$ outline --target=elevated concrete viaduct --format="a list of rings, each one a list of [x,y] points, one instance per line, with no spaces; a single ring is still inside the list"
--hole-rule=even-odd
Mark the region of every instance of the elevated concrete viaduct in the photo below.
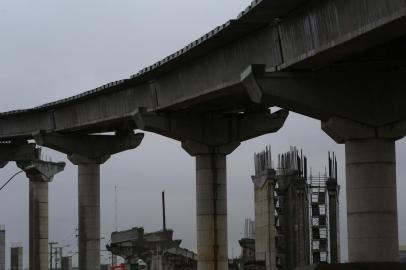
[[[79,268],[89,270],[100,270],[100,165],[104,163],[109,159],[111,155],[127,150],[136,148],[141,142],[143,138],[143,134],[135,134],[131,133],[111,135],[72,135],[53,133],[45,133],[41,132],[34,135],[36,142],[40,145],[59,151],[68,155],[68,158],[73,164],[78,166],[78,209],[79,249]]]
[[[201,114],[167,113],[150,113],[140,110],[133,116],[138,128],[160,134],[164,136],[178,140],[182,142],[182,148],[190,155],[196,157],[196,185],[197,241],[198,270],[228,270],[227,189],[226,164],[226,156],[231,153],[239,146],[241,142],[252,138],[279,130],[283,125],[288,115],[287,111],[282,110],[272,114],[268,112],[257,113]]]
[[[30,109],[0,114],[0,140],[28,140],[39,131],[65,138],[57,143],[43,144],[73,156],[83,156],[93,164],[101,164],[104,157],[110,154],[109,149],[98,156],[76,152],[82,147],[66,148],[65,144],[74,145],[71,138],[106,132],[124,133],[137,128],[148,130],[182,141],[185,149],[189,145],[199,145],[188,151],[197,158],[197,169],[208,175],[218,175],[214,160],[219,161],[225,168],[225,156],[241,141],[276,129],[265,129],[245,137],[234,136],[232,140],[226,140],[220,135],[221,143],[206,140],[207,136],[185,133],[184,121],[173,129],[159,128],[142,121],[147,115],[139,116],[139,108],[146,108],[146,112],[163,116],[160,121],[166,123],[176,115],[185,115],[197,119],[186,123],[195,127],[195,121],[203,121],[200,117],[229,118],[266,112],[269,106],[276,106],[322,120],[324,130],[338,142],[346,144],[349,215],[350,261],[380,261],[397,259],[394,249],[397,239],[396,202],[394,166],[394,140],[404,137],[403,126],[406,110],[402,103],[404,99],[404,72],[406,68],[406,0],[256,0],[234,20],[225,23],[184,48],[127,79],[111,83],[76,96]],[[223,268],[226,247],[221,247],[216,255],[203,253],[199,254],[200,270],[209,261]],[[383,190],[389,200],[383,207],[368,203],[378,189]],[[92,175],[93,180],[97,178],[97,166],[86,166],[83,175]],[[231,129],[226,125],[220,134],[245,132],[242,128]],[[390,223],[392,230],[386,233],[380,225],[383,219]],[[208,221],[222,212],[210,208]],[[360,232],[358,225],[367,223],[370,229]],[[258,117],[254,122],[256,128],[264,118]],[[225,183],[225,176],[218,178]],[[261,126],[269,126],[266,120]],[[203,247],[207,242],[198,242]],[[205,167],[199,164],[213,164]]]
[[[48,183],[53,180],[54,175],[62,171],[66,164],[62,162],[57,163],[40,160],[40,150],[33,144],[24,144],[0,143],[0,168],[4,167],[9,161],[15,161],[18,167],[22,169],[26,174],[29,180],[29,269],[40,270],[48,270]]]
[[[406,94],[403,89],[406,84],[406,72],[368,72],[364,73],[338,72],[317,72],[301,73],[266,72],[264,66],[255,66],[248,69],[243,76],[245,84],[249,90],[251,99],[260,104],[277,105],[307,115],[320,119],[322,123],[322,130],[337,142],[345,144],[346,156],[347,201],[349,260],[353,262],[376,261],[398,261],[398,237],[395,141],[402,138],[406,135],[406,123],[405,116],[406,110],[403,104]]]

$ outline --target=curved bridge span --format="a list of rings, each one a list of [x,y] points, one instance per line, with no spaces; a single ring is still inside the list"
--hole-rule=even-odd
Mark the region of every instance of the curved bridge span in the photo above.
[[[30,177],[30,216],[30,248],[30,269],[46,269],[47,239],[48,184],[56,173],[63,169],[62,164],[37,162],[40,156],[36,144],[53,149],[66,154],[71,162],[78,166],[79,211],[79,269],[97,270],[100,262],[100,166],[114,154],[135,148],[142,142],[143,134],[134,134],[134,129],[149,131],[180,141],[184,150],[196,159],[197,243],[198,270],[224,270],[228,269],[226,156],[234,151],[242,142],[281,129],[290,110],[320,120],[323,131],[338,143],[345,144],[349,257],[350,262],[398,261],[398,240],[395,141],[406,136],[406,90],[406,0],[256,0],[236,18],[218,27],[169,56],[126,79],[110,83],[78,95],[30,109],[0,113],[0,168],[14,160]],[[39,201],[47,206],[36,212]],[[270,107],[280,107],[279,111],[271,112]],[[114,135],[101,134],[112,131]],[[28,143],[33,138],[37,144]],[[42,177],[47,170],[49,177]]]

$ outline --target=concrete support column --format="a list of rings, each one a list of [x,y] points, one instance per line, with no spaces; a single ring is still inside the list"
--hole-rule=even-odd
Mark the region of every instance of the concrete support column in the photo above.
[[[10,259],[10,270],[23,270],[23,247],[13,247],[11,248]]]
[[[280,129],[288,116],[288,112],[282,110],[274,113],[266,109],[257,113],[180,113],[176,112],[170,113],[151,113],[141,107],[134,115],[134,120],[138,129],[150,131],[181,141],[185,151],[196,158],[197,236],[197,246],[198,270],[228,270],[227,219],[226,161],[226,156],[231,153],[239,146],[241,142],[268,133],[275,132]]]
[[[143,138],[143,134],[134,134],[132,130],[118,132],[114,135],[105,135],[71,134],[48,133],[40,132],[34,135],[34,138],[38,144],[67,154],[69,159],[73,164],[78,165],[78,210],[79,216],[78,220],[79,236],[79,268],[89,270],[100,270],[100,165],[104,163],[114,154],[138,147]]]
[[[65,165],[63,162],[57,163],[38,160],[31,161],[18,161],[17,166],[24,170],[29,180],[29,270],[48,270],[48,186],[53,179],[54,175],[60,172],[64,169]]]
[[[208,154],[206,155],[200,155],[196,156],[196,190],[197,234],[198,270],[210,270],[208,269],[224,270],[228,270],[228,249],[227,218],[227,190],[226,167],[226,154]]]
[[[231,153],[238,147],[240,143],[231,143],[226,145],[215,147],[203,145],[199,143],[187,141],[182,143],[182,147],[191,155],[196,157],[196,202],[197,224],[197,255],[198,259],[197,266],[198,270],[228,270],[228,239],[227,216],[227,187],[226,164],[226,156]]]
[[[345,143],[346,170],[347,213],[349,262],[372,262],[399,261],[399,255],[396,180],[396,167],[395,140],[403,137],[406,130],[406,121],[376,128],[339,118],[332,118],[327,122],[322,124],[322,129],[338,143]]]
[[[100,164],[78,164],[78,202],[79,224],[79,269],[94,270],[99,270],[100,266]]]
[[[4,270],[6,269],[5,266],[5,229],[4,225],[0,225],[0,270]]]
[[[30,181],[29,184],[29,263],[30,269],[37,270],[44,270],[48,269],[48,182],[40,182]]]
[[[365,140],[356,140],[345,142],[346,156],[347,200],[348,234],[349,256],[349,262],[390,261],[395,261],[399,260],[399,253],[397,208],[395,144],[394,140],[380,139],[369,139]]]

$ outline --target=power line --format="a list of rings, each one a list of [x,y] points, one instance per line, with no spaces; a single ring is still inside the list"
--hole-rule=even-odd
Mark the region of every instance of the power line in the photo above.
[[[32,165],[30,165],[26,167],[20,171],[19,171],[16,173],[9,179],[0,187],[0,192],[13,178],[14,180],[14,177],[23,172],[28,171],[26,170],[31,169],[35,167]]]
[[[20,170],[22,171],[19,171],[16,173],[10,178],[1,186],[0,191],[11,181],[14,177],[23,172],[24,172],[24,170]]]

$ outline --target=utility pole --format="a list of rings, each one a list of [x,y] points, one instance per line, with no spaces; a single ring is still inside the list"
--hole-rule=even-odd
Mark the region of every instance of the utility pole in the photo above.
[[[51,242],[49,243],[50,249],[50,254],[49,252],[50,256],[50,263],[49,261],[50,265],[50,270],[53,270],[52,266],[53,252],[53,246],[59,243],[55,242]]]
[[[58,248],[57,247],[53,249],[55,249],[55,270],[58,270]]]
[[[162,207],[163,223],[163,231],[166,231],[166,216],[165,201],[165,191],[162,191]]]

